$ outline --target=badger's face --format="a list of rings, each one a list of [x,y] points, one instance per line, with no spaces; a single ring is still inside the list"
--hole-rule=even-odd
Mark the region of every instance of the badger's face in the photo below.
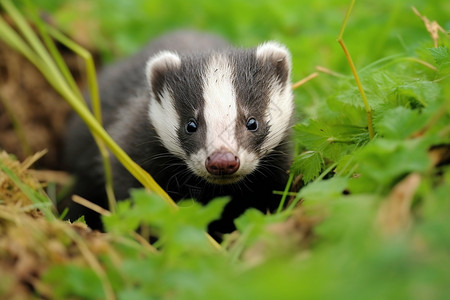
[[[289,128],[294,108],[290,82],[291,59],[287,49],[276,42],[268,42],[254,49],[245,50],[238,49],[201,55],[181,56],[175,53],[164,51],[149,59],[146,70],[151,96],[149,111],[150,120],[165,147],[173,154],[182,159],[195,174],[214,184],[229,184],[237,182],[256,170],[260,163],[261,158],[268,154],[284,140]]]

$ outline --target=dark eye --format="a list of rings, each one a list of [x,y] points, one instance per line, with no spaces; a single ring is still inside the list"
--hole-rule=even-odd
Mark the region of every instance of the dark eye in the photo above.
[[[195,120],[193,119],[191,119],[186,125],[186,133],[191,134],[196,132],[197,130],[197,124]]]
[[[258,123],[254,118],[250,118],[247,122],[246,126],[247,130],[252,131],[256,131],[258,128]]]

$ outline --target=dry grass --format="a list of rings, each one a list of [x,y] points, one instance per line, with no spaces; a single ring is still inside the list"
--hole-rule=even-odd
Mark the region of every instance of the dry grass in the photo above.
[[[92,267],[103,279],[104,291],[111,290],[106,279],[97,257],[102,254],[115,252],[111,246],[111,237],[103,233],[92,231],[81,223],[70,223],[46,216],[43,211],[52,209],[50,199],[39,209],[40,204],[35,203],[30,197],[29,192],[32,191],[45,197],[42,188],[45,183],[40,182],[28,168],[44,153],[39,153],[28,158],[22,164],[10,156],[4,151],[0,155],[0,165],[3,170],[0,174],[0,255],[0,293],[4,299],[30,299],[37,295],[52,298],[52,287],[46,285],[40,280],[51,265],[73,263]],[[17,178],[13,179],[4,170],[10,170]],[[18,178],[21,184],[16,183]]]

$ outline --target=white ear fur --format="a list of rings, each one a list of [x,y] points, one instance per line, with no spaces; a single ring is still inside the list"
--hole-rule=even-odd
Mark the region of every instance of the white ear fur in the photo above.
[[[257,58],[264,60],[271,60],[276,63],[280,62],[285,61],[289,73],[292,67],[291,59],[291,55],[288,49],[283,45],[277,42],[273,41],[269,41],[262,44],[257,47],[256,54]]]
[[[179,116],[175,109],[174,100],[170,92],[165,86],[165,74],[169,71],[179,68],[181,64],[181,59],[176,53],[168,51],[162,51],[149,59],[146,65],[145,73],[153,96],[149,105],[148,115],[151,123],[154,127],[164,146],[173,154],[185,160],[185,153],[181,146],[180,142],[177,137],[177,129],[179,126]]]
[[[146,66],[145,72],[148,82],[152,87],[154,83],[154,78],[160,74],[160,73],[173,68],[177,68],[181,65],[181,61],[180,57],[176,53],[168,51],[162,51],[152,57],[147,61]]]
[[[276,42],[267,42],[257,47],[256,52],[256,58],[266,64],[274,71],[277,76],[269,83],[270,101],[267,109],[268,115],[268,119],[273,121],[270,128],[269,137],[260,148],[266,151],[270,151],[276,147],[282,140],[285,136],[285,132],[289,129],[294,108],[293,95],[289,84],[292,65],[291,60],[291,55],[288,49],[284,46]]]

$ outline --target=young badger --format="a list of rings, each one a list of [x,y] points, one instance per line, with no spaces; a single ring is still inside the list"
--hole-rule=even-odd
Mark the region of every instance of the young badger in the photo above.
[[[209,231],[213,233],[224,233],[234,230],[233,219],[252,206],[264,212],[278,207],[280,197],[273,194],[273,190],[284,190],[291,158],[289,134],[293,119],[294,106],[290,83],[291,61],[290,54],[285,47],[275,42],[267,42],[253,49],[234,49],[218,37],[199,33],[182,31],[165,35],[152,42],[138,54],[106,69],[98,76],[105,128],[117,143],[166,190],[174,200],[194,198],[203,204],[218,196],[230,196],[231,200],[224,211],[221,219],[211,224]],[[102,162],[96,145],[88,130],[78,117],[73,117],[69,124],[66,148],[66,165],[77,177],[75,193],[107,208]],[[141,186],[113,157],[112,164],[115,193],[118,199],[128,198],[130,189]],[[73,204],[68,217],[72,220],[84,214],[88,223],[95,228],[102,227],[98,216]]]

